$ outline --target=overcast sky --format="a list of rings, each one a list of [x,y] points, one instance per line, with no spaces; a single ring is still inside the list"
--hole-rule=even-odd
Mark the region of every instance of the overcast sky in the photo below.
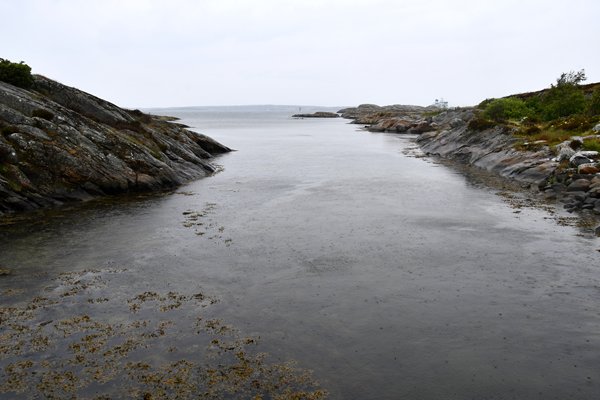
[[[89,92],[125,107],[150,107],[259,104],[356,105],[362,103],[428,105],[441,96],[452,105],[473,105],[484,99],[548,87],[563,72],[585,68],[589,82],[600,81],[600,0],[541,1],[531,0],[338,0],[53,0],[0,0],[0,58],[27,62],[35,72]]]

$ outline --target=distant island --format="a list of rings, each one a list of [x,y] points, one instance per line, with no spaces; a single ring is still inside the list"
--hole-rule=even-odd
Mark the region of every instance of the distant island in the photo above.
[[[302,114],[296,114],[292,115],[292,118],[339,118],[340,116],[339,114],[332,112],[316,111],[318,112]]]
[[[29,66],[0,59],[0,215],[11,212],[31,210],[120,193],[152,191],[175,187],[185,182],[214,173],[216,169],[210,162],[212,156],[231,151],[227,147],[206,136],[187,130],[186,126],[168,121],[174,119],[150,115],[137,110],[128,110],[74,88],[69,87],[40,75],[31,75]]]

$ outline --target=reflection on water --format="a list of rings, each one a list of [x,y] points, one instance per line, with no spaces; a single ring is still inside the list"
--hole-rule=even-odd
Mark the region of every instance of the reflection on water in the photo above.
[[[292,120],[280,112],[197,110],[164,110],[166,114],[183,116],[183,122],[238,150],[215,160],[225,169],[215,176],[194,182],[171,193],[131,201],[99,202],[1,228],[0,265],[14,269],[10,277],[0,277],[0,292],[13,291],[12,301],[30,299],[61,274],[93,269],[125,268],[128,272],[119,279],[127,284],[105,294],[112,301],[124,302],[141,293],[200,293],[220,300],[210,311],[248,336],[260,337],[260,347],[276,362],[297,359],[299,367],[310,369],[332,398],[493,399],[590,399],[600,395],[600,314],[597,309],[599,288],[597,240],[577,236],[575,229],[558,225],[542,210],[523,208],[519,214],[492,191],[468,184],[464,177],[441,165],[405,155],[409,141],[401,136],[363,132],[341,120]]]

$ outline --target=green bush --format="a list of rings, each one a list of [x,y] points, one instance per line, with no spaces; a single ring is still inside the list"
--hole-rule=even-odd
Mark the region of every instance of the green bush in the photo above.
[[[588,114],[593,116],[600,115],[600,88],[596,88],[593,93],[589,102],[587,106],[587,112]]]
[[[495,100],[496,99],[490,98],[492,99],[488,98],[480,102],[477,106],[477,108],[481,110],[485,110],[485,109],[489,103]]]
[[[551,88],[542,100],[542,116],[544,120],[548,121],[563,117],[565,117],[583,112],[585,110],[586,104],[585,97],[582,90],[577,86],[564,85],[564,86]]]
[[[4,59],[0,58],[0,81],[6,82],[19,87],[28,89],[32,87],[34,82],[33,78],[31,74],[31,69],[28,65],[21,61],[20,63],[14,63]]]
[[[548,121],[580,113],[584,111],[586,107],[586,100],[583,91],[578,84],[586,79],[584,70],[576,72],[563,73],[557,80],[556,85],[551,85],[551,87],[543,96],[540,103],[542,118]]]
[[[518,98],[510,97],[505,98],[494,99],[485,106],[484,115],[485,117],[498,122],[510,119],[520,119],[533,114],[524,101]]]

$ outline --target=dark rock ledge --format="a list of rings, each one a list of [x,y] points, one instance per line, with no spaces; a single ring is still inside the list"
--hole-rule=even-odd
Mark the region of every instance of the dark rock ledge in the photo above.
[[[215,155],[231,150],[208,137],[185,129],[183,125],[168,122],[166,118],[149,115],[136,110],[127,110],[77,89],[67,86],[36,74],[33,89],[27,90],[0,81],[0,215],[11,212],[24,211],[59,205],[65,202],[81,200],[118,193],[151,191],[175,187],[183,183],[216,172],[209,160]]]

